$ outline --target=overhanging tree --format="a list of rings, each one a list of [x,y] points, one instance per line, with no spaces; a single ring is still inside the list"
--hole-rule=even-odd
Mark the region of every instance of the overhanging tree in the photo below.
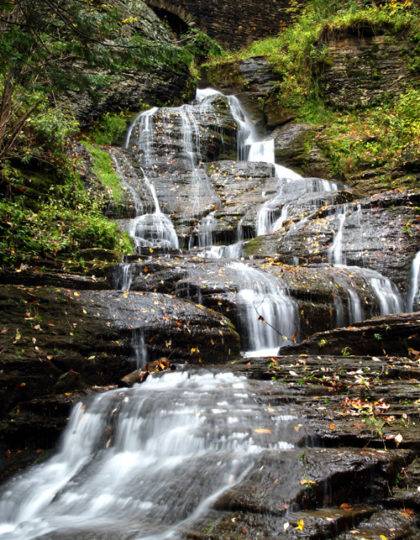
[[[121,24],[130,22],[126,4],[119,2],[109,4],[88,0],[68,0],[64,2],[57,0],[0,0],[0,171],[4,170],[6,159],[22,157],[22,149],[18,142],[26,136],[23,130],[29,125],[28,120],[41,111],[45,111],[61,92],[84,90],[91,91],[92,87],[88,71],[90,67],[101,67],[111,69],[121,64],[121,59],[142,43],[140,37],[134,44],[121,37]]]

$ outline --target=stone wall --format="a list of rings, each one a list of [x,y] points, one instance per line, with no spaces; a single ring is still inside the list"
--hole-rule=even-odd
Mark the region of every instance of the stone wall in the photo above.
[[[223,0],[214,0],[210,3],[206,0],[145,0],[150,7],[162,9],[174,14],[191,26],[196,27],[218,41],[225,48],[240,48],[255,39],[275,34],[283,27],[289,19],[289,15],[287,11],[290,6],[288,0],[266,0],[262,2],[258,0],[250,0],[235,2]]]

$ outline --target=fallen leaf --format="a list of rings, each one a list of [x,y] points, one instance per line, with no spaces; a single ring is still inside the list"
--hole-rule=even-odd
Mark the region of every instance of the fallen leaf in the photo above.
[[[302,531],[304,528],[304,520],[302,519],[297,522],[297,527],[296,525],[295,529],[298,530]]]
[[[395,438],[396,445],[399,446],[403,440],[403,438],[401,434],[399,432],[398,434]]]

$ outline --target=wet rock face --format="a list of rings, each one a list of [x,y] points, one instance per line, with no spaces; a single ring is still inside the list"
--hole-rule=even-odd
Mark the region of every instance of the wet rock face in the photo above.
[[[380,29],[368,28],[354,28],[354,33],[350,30],[324,40],[327,47],[327,61],[322,64],[319,74],[321,89],[329,102],[337,108],[348,108],[349,105],[358,106],[368,105],[388,93],[397,94],[402,92],[405,84],[410,77],[407,67],[406,57],[414,54],[412,45],[404,40],[389,42],[383,34]]]
[[[245,237],[255,236],[256,214],[258,207],[266,201],[276,190],[277,181],[274,177],[274,169],[272,165],[263,163],[257,163],[226,161],[219,161],[208,165],[207,172],[214,190],[220,200],[219,207],[215,215],[216,221],[214,232],[214,243],[226,244],[235,242],[237,238],[237,229],[240,222]]]
[[[83,128],[93,121],[98,119],[106,112],[117,113],[123,110],[138,111],[140,104],[158,103],[163,105],[169,101],[181,103],[184,98],[191,99],[196,89],[191,81],[191,76],[186,66],[182,66],[175,70],[170,66],[163,65],[156,67],[156,71],[152,72],[148,69],[125,72],[124,76],[112,75],[112,80],[105,93],[100,96],[99,100],[93,101],[87,93],[78,93],[77,96],[69,93],[69,103],[77,103],[77,109],[74,105],[74,113]],[[111,77],[109,73],[104,72],[100,75]]]
[[[185,148],[189,147],[190,152],[196,154],[193,158],[197,161],[210,161],[227,157],[236,158],[236,135],[237,127],[231,115],[227,101],[223,96],[216,96],[210,106],[194,107],[187,105],[173,108],[163,107],[150,116],[150,127],[153,131],[147,144],[143,143],[142,132],[146,127],[141,122],[133,127],[128,148],[143,165],[158,167],[166,167],[176,162],[176,166],[179,170],[190,169],[192,157]],[[144,147],[147,146],[147,153]]]
[[[317,143],[317,139],[321,135],[322,131],[308,124],[291,121],[281,126],[275,128],[272,134],[275,141],[275,152],[276,162],[281,163],[289,167],[305,176],[312,177],[316,177],[329,179],[333,178],[331,171],[331,164]]]
[[[342,211],[346,213],[343,226],[341,244],[343,259],[347,265],[355,265],[374,269],[393,280],[401,290],[407,291],[410,283],[411,262],[418,249],[420,230],[416,219],[419,194],[417,190],[407,192],[399,191],[380,194],[349,204],[347,208],[342,207]],[[271,256],[277,260],[290,264],[296,261],[300,264],[315,263],[324,263],[331,259],[331,249],[340,226],[340,220],[337,214],[331,213],[331,208],[325,207],[312,215],[306,222],[299,222],[294,220],[275,233],[252,240],[246,245],[245,250],[248,255]]]
[[[193,363],[204,362],[218,358],[222,361],[239,352],[239,338],[230,321],[221,315],[186,301],[155,293],[104,291],[92,290],[97,284],[91,283],[92,289],[87,289],[88,283],[81,282],[83,288],[68,289],[60,285],[60,277],[56,275],[55,286],[0,285],[1,320],[0,325],[1,374],[0,395],[0,430],[9,444],[18,448],[32,444],[37,448],[45,448],[53,445],[65,423],[69,408],[76,397],[75,393],[91,386],[115,384],[136,366],[136,361],[144,361],[162,357],[174,357]],[[64,285],[78,284],[76,280],[61,280]]]
[[[266,104],[262,110],[261,103],[261,99],[265,100],[275,85],[279,80],[279,76],[268,63],[264,57],[253,57],[232,62],[228,62],[215,66],[206,66],[202,68],[202,77],[203,81],[207,81],[212,86],[228,94],[236,94],[246,108],[250,117],[261,130],[273,127],[284,122],[289,119],[289,115],[285,115],[276,108]]]
[[[131,290],[144,291],[156,291],[189,299],[213,309],[229,317],[238,329],[242,331],[243,341],[242,346],[246,347],[247,341],[243,318],[243,302],[238,291],[247,284],[242,273],[249,271],[256,281],[255,288],[265,279],[269,279],[274,289],[287,289],[287,295],[297,306],[297,326],[295,339],[303,339],[316,332],[341,326],[352,324],[357,320],[369,318],[382,312],[381,298],[377,296],[370,280],[371,275],[358,267],[336,267],[328,265],[294,266],[275,262],[273,258],[248,261],[238,266],[229,261],[206,259],[196,256],[184,256],[180,254],[173,259],[153,257],[144,257],[132,262],[130,283]],[[280,332],[281,321],[259,319],[261,313],[256,302],[254,319],[258,320],[257,329],[263,330],[265,324],[273,325]],[[110,268],[110,283],[121,288],[121,280],[115,281],[115,270]],[[399,352],[407,352],[407,347]],[[262,273],[255,274],[255,270]]]

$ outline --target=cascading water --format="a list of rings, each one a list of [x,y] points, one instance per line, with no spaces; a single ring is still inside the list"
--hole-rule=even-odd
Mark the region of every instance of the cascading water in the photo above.
[[[233,262],[228,266],[235,270],[240,279],[237,293],[239,305],[243,307],[243,323],[246,329],[246,335],[248,340],[247,355],[260,356],[275,354],[280,346],[297,337],[299,330],[299,318],[297,304],[290,298],[286,285],[279,280],[261,271],[239,262]]]
[[[414,310],[415,304],[420,305],[419,293],[420,281],[420,250],[415,256],[412,263],[411,275],[410,286],[407,303],[407,308],[409,312]]]
[[[268,415],[257,403],[252,388],[244,377],[203,372],[194,374],[173,373],[157,378],[149,378],[146,382],[131,389],[119,389],[95,396],[86,405],[78,404],[74,409],[59,452],[50,460],[17,477],[6,486],[0,499],[0,538],[6,540],[28,540],[41,537],[76,535],[90,538],[92,534],[105,538],[156,540],[176,537],[176,529],[187,527],[218,495],[242,479],[260,453],[266,450],[281,452],[294,447],[286,440],[294,430],[290,423],[296,418],[289,414]],[[270,436],[261,436],[253,428],[265,427]]]
[[[328,251],[328,262],[335,264],[341,264],[345,263],[342,248],[342,241],[344,225],[346,219],[347,209],[347,205],[343,205],[337,210],[336,217],[338,223],[338,227],[332,244]]]
[[[162,213],[156,193],[154,185],[149,179],[143,171],[143,175],[144,181],[150,191],[155,207],[155,212],[152,214],[144,214],[135,218],[132,222],[130,233],[138,247],[142,246],[151,247],[157,246],[159,247],[179,249],[179,244],[177,234],[169,217]]]

